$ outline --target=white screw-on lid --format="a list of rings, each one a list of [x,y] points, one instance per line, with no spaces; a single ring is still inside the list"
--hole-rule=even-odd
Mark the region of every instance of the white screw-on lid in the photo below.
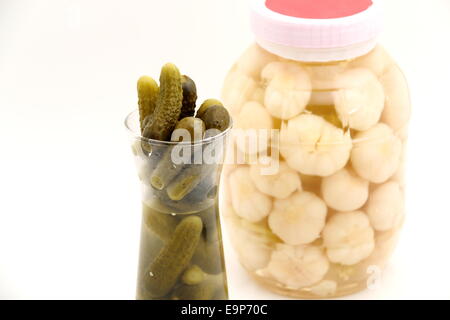
[[[375,47],[377,36],[381,33],[383,20],[380,0],[253,0],[251,14],[251,25],[257,41],[263,48],[277,55],[290,59],[309,61],[345,60],[366,54]]]

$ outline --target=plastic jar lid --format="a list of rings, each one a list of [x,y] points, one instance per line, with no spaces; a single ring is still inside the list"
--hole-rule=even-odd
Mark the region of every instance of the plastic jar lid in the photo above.
[[[289,59],[308,61],[322,61],[345,60],[366,54],[376,46],[378,36],[381,32],[383,19],[380,0],[253,0],[251,12],[251,25],[257,41],[261,46],[270,52]]]

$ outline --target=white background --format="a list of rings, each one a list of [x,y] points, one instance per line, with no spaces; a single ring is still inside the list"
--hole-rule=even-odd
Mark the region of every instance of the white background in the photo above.
[[[200,98],[218,97],[226,71],[252,40],[248,22],[247,2],[242,0],[86,1],[78,0],[0,1],[0,298],[113,299],[134,299],[140,225],[140,191],[123,122],[125,115],[136,107],[135,81],[142,74],[157,76],[163,63],[169,61],[176,63],[197,82]],[[386,2],[386,29],[382,41],[404,70],[409,80],[414,106],[414,116],[411,128],[408,170],[408,218],[396,253],[384,275],[381,288],[351,296],[356,299],[367,298],[450,298],[450,228],[449,191],[450,71],[450,0],[391,0]],[[253,284],[239,265],[225,238],[231,299],[281,299]]]

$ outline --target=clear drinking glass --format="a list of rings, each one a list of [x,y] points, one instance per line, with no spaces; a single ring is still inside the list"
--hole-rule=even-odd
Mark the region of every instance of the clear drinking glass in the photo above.
[[[136,110],[126,118],[125,124],[130,133],[132,150],[142,188],[142,203],[143,207],[140,251],[137,286],[137,299],[146,299],[217,300],[228,299],[227,285],[218,204],[219,183],[227,137],[231,129],[197,142],[169,142],[146,139],[140,135],[139,122],[139,114]]]

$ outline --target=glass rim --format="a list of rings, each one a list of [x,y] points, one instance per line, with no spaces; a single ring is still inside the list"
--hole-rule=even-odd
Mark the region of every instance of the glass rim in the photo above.
[[[181,142],[171,141],[164,141],[153,139],[147,138],[141,135],[141,131],[137,132],[130,127],[130,121],[133,116],[138,115],[139,111],[140,110],[136,109],[129,113],[126,117],[124,121],[124,125],[128,132],[134,139],[143,141],[148,143],[151,145],[160,145],[173,146],[178,145],[195,146],[204,145],[215,141],[225,137],[230,133],[233,127],[233,121],[230,116],[230,124],[227,129],[216,135],[208,138],[192,142],[192,141]]]

